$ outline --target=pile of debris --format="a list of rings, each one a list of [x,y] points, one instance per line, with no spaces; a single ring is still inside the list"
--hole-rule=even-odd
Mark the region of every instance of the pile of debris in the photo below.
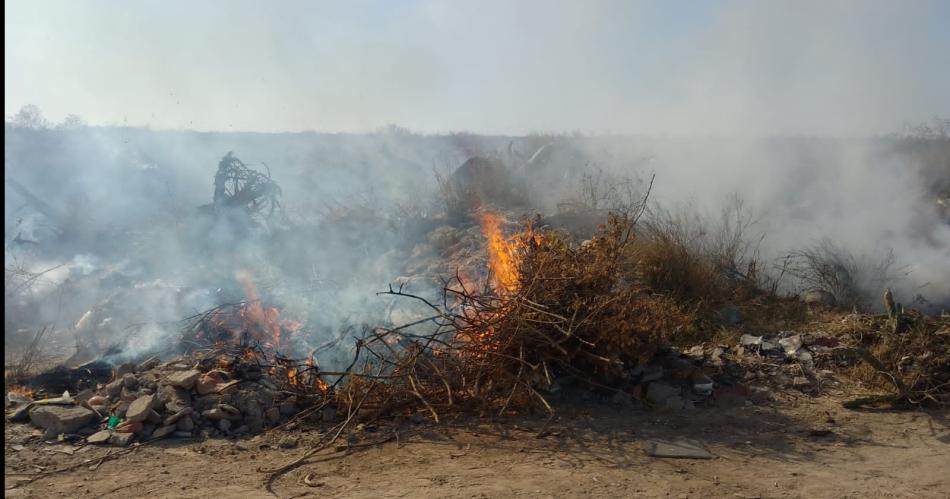
[[[128,363],[117,367],[112,381],[73,395],[66,391],[61,397],[35,400],[15,392],[8,393],[7,404],[13,406],[10,421],[28,421],[45,430],[44,439],[75,441],[83,439],[92,444],[110,444],[124,446],[135,440],[142,441],[161,438],[199,438],[256,434],[287,421],[298,412],[301,399],[283,387],[287,383],[277,379],[278,375],[288,376],[288,371],[273,368],[270,374],[247,368],[251,362],[239,368],[208,367],[221,362],[214,359],[184,358],[165,363],[153,358],[139,364]],[[313,417],[331,419],[335,417],[335,411],[329,408]]]

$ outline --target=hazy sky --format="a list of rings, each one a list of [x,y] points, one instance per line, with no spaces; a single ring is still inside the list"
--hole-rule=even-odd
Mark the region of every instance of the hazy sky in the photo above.
[[[532,130],[693,134],[864,134],[897,130],[903,121],[921,121],[950,114],[950,1],[656,1],[652,2],[538,1],[238,1],[154,1],[6,0],[5,5],[5,113],[8,117],[25,104],[36,103],[53,122],[72,112],[95,124],[122,124],[207,130],[319,131],[361,131],[392,123],[426,132],[524,133]]]

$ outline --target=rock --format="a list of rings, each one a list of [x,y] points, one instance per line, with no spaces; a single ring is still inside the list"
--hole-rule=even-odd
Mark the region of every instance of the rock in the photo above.
[[[163,425],[169,425],[174,424],[178,421],[186,416],[190,416],[194,411],[191,407],[187,407],[171,415],[166,417],[163,421]]]
[[[86,437],[90,436],[98,431],[98,428],[95,426],[87,426],[77,430],[76,434],[81,436]]]
[[[281,415],[287,416],[291,416],[297,413],[296,404],[297,400],[295,396],[291,396],[286,399],[280,403],[279,408]]]
[[[216,407],[201,413],[203,417],[214,421],[227,419],[230,420],[234,420],[241,419],[241,413],[235,408],[226,404],[220,404]]]
[[[130,402],[123,401],[118,403],[113,406],[113,413],[120,418],[124,418],[127,412],[130,405]]]
[[[232,432],[233,435],[242,435],[247,433],[250,431],[248,426],[246,425],[241,425],[234,429]]]
[[[152,433],[152,438],[163,438],[172,434],[176,431],[176,425],[169,425],[167,426],[162,426],[156,429]]]
[[[279,414],[286,416],[291,416],[297,413],[296,404],[292,402],[288,401],[284,401],[278,406]]]
[[[225,412],[228,416],[229,419],[241,419],[241,411],[238,409],[230,405],[225,403],[218,404],[218,408]]]
[[[161,415],[153,409],[151,409],[145,421],[150,424],[154,425],[158,425],[158,424],[163,422],[163,419]]]
[[[138,389],[131,390],[127,387],[123,387],[120,396],[120,400],[130,403],[135,400],[141,396],[145,395],[144,393],[140,393]]]
[[[145,421],[149,416],[155,403],[156,399],[154,395],[146,395],[139,398],[132,402],[126,412],[126,420],[133,422],[138,422]]]
[[[288,449],[296,447],[298,443],[298,439],[293,436],[285,436],[280,440],[279,445],[280,448]]]
[[[275,407],[271,407],[264,412],[264,416],[266,421],[271,424],[276,424],[279,420],[281,415],[279,409]]]
[[[175,413],[182,411],[191,404],[191,396],[189,390],[177,386],[163,385],[158,392],[159,400],[164,407],[166,412]]]
[[[109,442],[112,434],[109,430],[102,430],[91,435],[86,439],[88,444],[96,445],[100,445],[105,444]]]
[[[32,407],[28,412],[29,418],[33,424],[46,430],[44,438],[51,438],[63,433],[74,433],[81,428],[94,422],[98,417],[97,413],[87,408],[79,406],[46,405]]]
[[[254,433],[258,433],[263,430],[264,420],[264,415],[259,403],[253,400],[247,402],[247,404],[243,412],[244,420],[248,427],[250,432]]]
[[[806,291],[800,295],[800,299],[805,303],[811,305],[818,305],[832,307],[836,304],[836,298],[832,293],[822,290],[815,289],[815,290]]]
[[[192,432],[188,431],[176,431],[171,435],[176,438],[191,438],[193,434]]]
[[[109,443],[115,446],[126,447],[133,441],[135,436],[134,433],[113,433],[110,437]]]
[[[140,363],[137,367],[137,372],[141,372],[148,371],[158,366],[162,362],[156,357],[152,357]]]
[[[127,373],[121,376],[123,387],[129,390],[137,390],[139,386],[139,380],[131,373]]]
[[[647,386],[646,399],[651,402],[659,405],[664,404],[666,400],[674,396],[678,397],[680,393],[680,389],[660,381],[654,381]]]
[[[136,368],[136,364],[129,362],[120,365],[115,368],[115,377],[123,379],[123,382],[129,374],[134,380],[134,375]]]
[[[144,426],[142,422],[133,422],[126,420],[117,425],[115,429],[115,433],[139,433],[143,431]]]
[[[229,430],[231,426],[231,422],[227,419],[221,419],[218,423],[218,428],[223,432],[225,432]]]
[[[196,392],[200,395],[207,395],[215,392],[219,384],[222,384],[228,381],[226,373],[216,370],[204,374],[198,378],[195,388]]]
[[[726,304],[717,311],[717,314],[725,324],[734,326],[743,323],[743,316],[740,310],[734,304]]]
[[[180,371],[176,372],[168,376],[166,380],[170,385],[188,390],[192,389],[202,374],[200,370],[190,369],[192,370]]]
[[[87,402],[90,406],[103,406],[108,404],[109,399],[101,395],[97,395],[90,398]]]
[[[124,383],[122,379],[118,379],[112,382],[111,382],[106,385],[104,390],[109,399],[114,400],[118,400],[122,392],[123,385]]]
[[[182,431],[191,432],[195,427],[194,420],[188,417],[177,420],[176,425],[177,430]]]
[[[194,402],[194,408],[196,411],[203,412],[212,408],[213,408],[223,401],[223,397],[220,395],[215,394],[198,397]]]
[[[73,398],[78,404],[87,403],[95,395],[95,391],[91,388],[87,388],[76,394]]]

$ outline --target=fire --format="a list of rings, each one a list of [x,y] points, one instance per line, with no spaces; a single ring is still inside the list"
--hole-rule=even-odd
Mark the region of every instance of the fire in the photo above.
[[[11,385],[7,387],[7,392],[12,392],[25,397],[32,399],[34,396],[34,390],[16,385]]]
[[[501,231],[501,225],[504,220],[501,216],[487,212],[483,212],[480,217],[480,224],[484,235],[487,241],[487,247],[489,259],[489,267],[494,277],[494,286],[497,292],[512,293],[518,291],[519,281],[516,247],[514,243],[505,239]]]
[[[248,331],[260,332],[267,339],[272,339],[273,346],[280,347],[281,337],[279,315],[279,309],[273,307],[264,308],[259,298],[256,286],[249,271],[243,270],[237,273],[237,278],[244,290],[247,301],[247,305],[242,311]]]

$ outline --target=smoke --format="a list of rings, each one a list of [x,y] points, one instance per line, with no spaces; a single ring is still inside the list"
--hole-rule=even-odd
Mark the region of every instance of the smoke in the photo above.
[[[8,184],[4,220],[8,292],[23,276],[56,267],[18,296],[17,321],[71,328],[88,310],[108,302],[101,329],[129,355],[163,344],[182,318],[244,297],[234,272],[250,269],[262,293],[312,330],[301,349],[314,348],[345,330],[384,323],[394,311],[378,292],[406,274],[406,258],[441,223],[434,170],[446,175],[473,154],[501,156],[517,168],[548,142],[541,172],[528,179],[535,208],[550,213],[577,195],[582,174],[599,167],[617,179],[657,177],[650,201],[671,210],[691,210],[712,231],[726,200],[737,194],[756,218],[749,238],[762,238],[761,255],[769,264],[826,239],[862,261],[877,262],[894,252],[894,279],[887,282],[906,304],[923,294],[931,311],[950,304],[950,229],[935,202],[950,183],[947,133],[927,138],[880,136],[936,114],[950,115],[950,70],[943,53],[950,40],[941,22],[950,16],[946,2],[734,2],[676,4],[636,2],[482,2],[470,4],[418,1],[395,8],[385,3],[301,4],[139,2],[117,10],[102,2],[6,2],[6,115],[34,102],[56,122],[74,112],[93,125],[38,129],[39,121],[5,127],[5,174],[46,204],[46,213]],[[286,217],[261,230],[207,220],[197,209],[212,202],[214,169],[228,150],[281,185]],[[537,130],[587,130],[571,136],[524,135]],[[523,159],[504,156],[510,142]],[[388,122],[408,126],[368,132]],[[802,283],[789,282],[784,291],[796,292]]]

